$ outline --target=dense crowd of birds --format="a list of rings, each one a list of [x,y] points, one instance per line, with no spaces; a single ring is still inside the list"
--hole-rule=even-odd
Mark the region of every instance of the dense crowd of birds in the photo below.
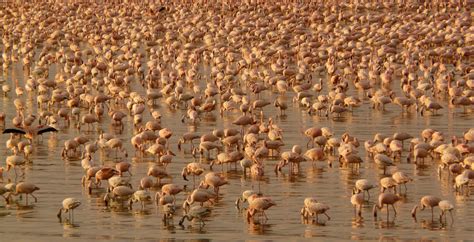
[[[13,179],[0,187],[0,192],[9,206],[20,205],[23,194],[28,199],[39,188],[25,177],[23,169],[35,160],[35,146],[42,145],[40,136],[68,129],[78,135],[65,141],[61,156],[65,160],[80,160],[84,173],[82,184],[88,193],[102,192],[104,206],[133,209],[133,204],[139,203],[142,209],[152,203],[161,207],[164,223],[170,223],[178,211],[184,211],[179,223],[195,220],[202,224],[220,198],[220,187],[237,181],[224,178],[225,169],[242,169],[242,175],[256,180],[259,185],[242,192],[235,204],[240,209],[247,203],[245,218],[250,223],[264,223],[267,218],[265,211],[277,204],[260,188],[260,179],[270,172],[298,173],[303,164],[349,167],[356,173],[363,162],[374,162],[385,176],[378,182],[361,179],[356,182],[351,200],[356,215],[361,217],[364,205],[368,204],[371,189],[380,188],[380,194],[373,208],[373,216],[386,205],[387,220],[391,206],[396,214],[394,204],[408,193],[407,185],[414,180],[396,167],[401,162],[436,165],[440,176],[448,176],[453,185],[453,192],[469,194],[469,181],[474,178],[474,128],[452,136],[428,127],[419,134],[401,132],[390,134],[376,133],[373,140],[362,141],[348,132],[337,135],[330,128],[315,126],[302,130],[282,130],[277,121],[290,108],[302,109],[309,114],[334,119],[350,115],[364,104],[381,112],[389,105],[400,105],[400,111],[424,115],[438,115],[437,110],[449,108],[472,116],[474,99],[474,75],[472,58],[474,39],[469,1],[407,1],[339,1],[322,3],[318,1],[263,2],[219,1],[171,1],[161,4],[143,3],[101,2],[57,4],[52,2],[9,4],[0,6],[2,45],[2,102],[13,100],[16,112],[13,117],[0,112],[0,125],[11,135],[6,144],[9,153],[0,174]],[[182,135],[177,144],[170,141],[174,131],[162,125],[160,107],[175,110],[177,123],[196,128],[205,116],[239,114],[230,127],[206,133],[189,132]],[[320,215],[328,216],[330,205],[318,200],[317,194],[308,194],[300,213],[303,219],[321,221]],[[440,207],[440,220],[455,209],[453,203],[427,194],[411,212],[415,219],[418,210],[428,208]],[[184,186],[174,183],[168,170],[187,147],[196,160],[182,167],[182,178],[188,183]],[[65,198],[57,216],[62,220],[62,212],[69,212],[68,222],[73,220],[73,210],[81,205],[81,198]],[[136,161],[152,158],[145,177],[132,176],[130,156]],[[306,146],[294,145],[289,151],[285,149],[285,132],[297,133],[308,140]],[[13,65],[21,65],[25,78],[23,86],[16,76],[7,78]],[[107,133],[97,129],[97,124],[110,122],[114,132]],[[125,129],[132,129],[134,135],[127,140],[120,136]],[[25,99],[36,99],[33,110],[25,105]],[[264,115],[274,108],[277,118]],[[274,100],[260,98],[270,92]],[[278,159],[276,165],[269,162],[271,157]],[[50,75],[52,68],[56,70],[55,76]],[[133,150],[126,149],[129,141]],[[359,152],[365,150],[365,157]]]

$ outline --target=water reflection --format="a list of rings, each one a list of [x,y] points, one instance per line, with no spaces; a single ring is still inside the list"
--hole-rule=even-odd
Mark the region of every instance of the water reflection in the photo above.
[[[135,217],[139,218],[143,218],[148,215],[150,215],[154,212],[153,211],[152,209],[146,209],[148,208],[143,209],[141,208],[138,210],[133,210],[133,215],[135,215]]]
[[[304,232],[303,236],[306,238],[321,237],[323,238],[327,236],[326,234],[317,229],[314,229],[314,226],[307,226],[307,227]]]
[[[91,187],[90,191],[85,185],[82,190],[83,192],[83,194],[87,194],[89,198],[97,198],[101,200],[102,204],[103,204],[103,199],[105,194],[107,190],[107,188],[101,187],[91,186]]]
[[[67,218],[63,221],[60,221],[60,222],[63,226],[64,229],[69,229],[78,228],[80,227],[80,223],[76,222],[72,222],[68,219]]]
[[[422,219],[419,224],[420,224],[423,229],[434,230],[438,230],[442,229],[446,227],[446,224],[439,222],[441,221],[433,220],[426,220]]]
[[[311,219],[313,218],[306,219],[302,217],[301,219],[301,223],[304,224],[311,225],[322,226],[326,226],[326,224],[329,220],[324,218],[323,219],[321,215],[321,218],[315,219]]]
[[[71,223],[68,221],[63,223],[62,222],[63,228],[63,237],[66,238],[80,238],[81,236],[80,229],[79,231],[80,226],[79,223]]]
[[[32,215],[36,213],[35,210],[34,211],[35,205],[21,205],[17,204],[16,208],[11,206],[7,207],[10,209],[16,209],[16,212],[17,218],[30,218],[34,216]]]
[[[192,233],[200,234],[204,234],[208,233],[207,229],[206,228],[206,224],[201,223],[197,222],[192,222],[191,224],[185,225],[179,225],[182,230],[186,230]]]
[[[21,167],[21,168],[12,168],[15,170],[15,174],[8,174],[8,173],[4,176],[8,176],[8,183],[14,183],[16,184],[24,181],[25,179],[26,171],[25,167]],[[17,171],[17,169],[21,170],[19,171]],[[12,179],[11,177],[13,177],[13,181]]]
[[[410,202],[412,202],[412,201],[408,199],[407,193],[397,193],[397,194],[399,198],[398,202],[402,203],[403,204]]]
[[[265,223],[261,223],[258,221],[253,222],[255,223],[249,223],[247,227],[248,229],[249,234],[254,235],[264,235],[269,233],[272,232],[272,227],[275,225]]]
[[[109,204],[109,206],[104,208],[103,211],[111,212],[114,215],[118,215],[125,216],[123,215],[130,216],[131,216],[135,214],[132,210],[128,209],[130,208],[124,204],[118,203],[114,201]],[[140,211],[139,213],[136,215],[140,215]]]
[[[387,220],[382,220],[378,221],[376,219],[374,223],[375,227],[375,228],[384,229],[386,229],[395,228],[396,224],[395,223],[396,217],[394,216],[392,221],[388,220],[388,217]]]
[[[345,123],[351,120],[352,118],[352,116],[347,117],[343,116],[337,117],[339,116],[332,116],[330,119],[335,122],[338,123]]]
[[[163,228],[174,233],[176,228],[174,218],[173,216],[165,217],[167,216],[163,215],[162,220],[162,228]]]
[[[404,125],[408,125],[412,123],[416,120],[417,116],[415,115],[411,112],[402,112],[397,115],[393,116],[391,119],[393,124],[397,126]]]
[[[363,217],[357,216],[352,218],[352,228],[363,228],[364,226],[364,221]]]
[[[390,236],[382,235],[379,237],[379,241],[395,242],[399,241],[403,241],[403,239],[401,239],[395,236]],[[423,239],[422,241],[424,241]]]
[[[292,173],[289,174],[281,173],[276,174],[277,177],[281,179],[280,180],[290,183],[294,183],[302,181],[306,178],[306,174],[305,174],[301,172],[296,174]]]
[[[245,218],[240,213],[228,212],[234,206],[230,203],[241,190],[253,188],[260,182],[265,193],[285,201],[288,206],[283,210],[285,218],[296,224],[300,234],[304,228],[304,237],[322,237],[332,235],[338,240],[350,239],[363,239],[400,240],[395,236],[377,235],[387,231],[378,231],[375,236],[369,231],[371,218],[369,214],[377,196],[370,197],[363,209],[367,219],[352,216],[348,193],[354,185],[354,181],[361,178],[378,179],[383,177],[370,159],[360,169],[350,166],[328,168],[325,163],[316,163],[316,168],[307,163],[302,163],[301,172],[293,173],[286,170],[274,176],[272,167],[279,159],[267,159],[266,176],[258,179],[242,176],[240,169],[227,169],[224,175],[230,184],[225,190],[221,201],[215,205],[216,213],[211,219],[221,220],[223,229],[226,230],[237,222],[247,226],[248,234],[255,235],[282,234],[286,236],[289,229],[285,228],[280,231],[272,231],[287,220],[280,220],[277,225],[256,223],[247,225]],[[48,202],[41,203],[41,212],[51,213],[61,199],[70,193],[84,197],[93,209],[80,211],[85,217],[92,218],[99,224],[115,223],[110,233],[127,229],[132,222],[137,230],[121,238],[128,240],[142,236],[136,234],[149,231],[149,226],[157,225],[161,218],[157,209],[131,210],[125,207],[104,208],[103,199],[105,188],[93,189],[92,194],[88,194],[87,190],[64,189],[56,184],[63,184],[71,187],[78,184],[73,174],[81,174],[82,170],[79,164],[80,151],[64,163],[56,155],[64,139],[72,138],[79,133],[74,127],[78,120],[74,118],[70,128],[64,128],[56,135],[50,135],[47,141],[39,139],[34,152],[35,157],[34,164],[27,166],[36,172],[26,174],[30,180],[47,183],[56,183],[51,188],[52,194],[39,194],[49,198]],[[288,115],[279,115],[267,109],[265,115],[277,117],[273,119],[285,127],[285,146],[301,143],[304,147],[305,142],[302,136],[295,134],[303,123],[305,127],[316,126],[329,126],[335,131],[335,135],[340,135],[342,130],[348,130],[362,140],[385,128],[408,128],[412,135],[431,124],[438,129],[446,129],[445,116],[438,116],[427,113],[423,118],[412,112],[402,112],[396,107],[389,107],[384,111],[361,109],[351,114],[347,112],[340,117],[310,116],[303,109],[294,104],[292,110],[287,110]],[[182,110],[169,108],[165,105],[153,105],[150,109],[160,108],[163,115],[163,126],[168,125],[179,137],[181,131],[199,131],[203,133],[218,126],[231,127],[230,123],[238,116],[239,112],[229,112],[222,116],[207,113],[195,126],[187,122],[185,126],[173,119],[182,114]],[[310,221],[301,221],[304,225],[298,224],[297,210],[293,209],[299,206],[305,196],[314,193],[321,199],[329,202],[339,209],[334,223]],[[412,198],[421,194],[438,193],[438,187],[432,185],[434,161],[427,159],[424,165],[406,164],[403,159],[396,166],[406,170],[413,170],[413,176],[428,178],[424,181],[420,179],[410,192],[402,195],[401,203],[407,205],[404,209],[414,202]],[[177,236],[194,239],[193,233],[199,234],[215,232],[210,228],[193,222],[185,226],[177,226],[171,219],[161,223],[161,229],[172,234],[180,232]],[[119,126],[103,122],[89,130],[85,129],[80,132],[90,138],[96,137],[100,129],[112,133],[126,141],[136,132],[136,128]],[[455,198],[458,206],[464,204],[463,214],[470,214],[472,199],[462,195],[452,195],[452,181],[447,179],[442,181],[442,194],[450,199]],[[178,174],[185,163],[192,160],[192,149],[185,145],[181,151],[168,169],[174,174]],[[135,155],[131,160],[134,164],[135,179],[145,175],[147,163],[153,161],[153,157]],[[450,133],[458,132],[459,128],[454,128],[453,122],[465,122],[464,126],[470,125],[471,115],[462,113],[458,110],[448,116]],[[32,206],[19,207],[16,211],[18,217],[41,218]],[[79,237],[79,225],[64,223],[64,237]],[[430,230],[449,228],[453,224],[421,222],[421,226]],[[114,152],[104,152],[98,160],[102,164],[115,161],[124,157],[112,157]],[[395,220],[386,222],[382,213],[382,218],[374,223],[377,228],[395,228]],[[10,117],[12,112],[11,97],[0,99],[0,104]],[[34,95],[28,93],[26,105],[30,112],[35,112]],[[58,164],[61,169],[55,180],[41,178],[54,170]],[[412,221],[406,210],[397,219],[402,225]],[[4,77],[16,79],[18,75],[21,83],[23,74],[16,66],[12,71],[14,75]],[[389,230],[389,233],[400,232],[407,233],[424,231],[404,229],[402,230]],[[94,235],[94,239],[114,239],[113,235]],[[22,176],[10,177],[17,183],[25,179]],[[101,226],[91,229],[92,234],[100,233]],[[472,224],[469,218],[463,217],[465,225]],[[186,184],[180,179],[174,179],[173,183]],[[10,211],[0,212],[0,216],[10,215]],[[282,97],[289,100],[293,94],[286,94]],[[275,94],[263,94],[270,100]],[[192,190],[186,189],[183,196],[177,199],[186,198],[186,193]],[[133,87],[133,91],[144,93],[143,90]],[[124,142],[129,151],[134,149],[129,144]],[[210,160],[204,158],[201,163],[209,164]],[[247,239],[246,234],[239,230],[243,239]],[[368,99],[364,97],[364,106],[369,104]],[[215,168],[215,172],[225,170],[221,168]],[[13,221],[11,226],[21,227]],[[347,235],[359,232],[364,235]],[[322,232],[320,226],[329,231]],[[118,109],[125,108],[111,104]],[[328,184],[336,189],[328,189]],[[61,176],[64,170],[67,177]],[[328,160],[338,159],[332,156]],[[53,70],[50,77],[55,77]],[[129,117],[125,122],[132,122]],[[224,240],[225,236],[218,239]]]

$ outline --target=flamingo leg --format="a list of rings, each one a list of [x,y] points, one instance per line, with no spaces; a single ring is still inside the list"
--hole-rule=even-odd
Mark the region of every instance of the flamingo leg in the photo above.
[[[257,178],[258,182],[258,191],[260,194],[261,191],[260,180],[261,179]]]
[[[325,211],[324,214],[328,219],[329,221],[331,219]]]
[[[432,222],[434,218],[433,211],[433,207],[431,207],[432,218]]]

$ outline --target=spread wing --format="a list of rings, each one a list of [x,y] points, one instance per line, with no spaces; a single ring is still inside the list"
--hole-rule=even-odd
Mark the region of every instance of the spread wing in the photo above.
[[[9,133],[23,134],[25,134],[27,133],[23,130],[15,128],[8,128],[4,130],[3,131],[2,133],[4,134]]]
[[[57,132],[59,131],[55,128],[50,126],[45,126],[47,127],[44,127],[38,130],[37,134],[39,135],[47,132]]]

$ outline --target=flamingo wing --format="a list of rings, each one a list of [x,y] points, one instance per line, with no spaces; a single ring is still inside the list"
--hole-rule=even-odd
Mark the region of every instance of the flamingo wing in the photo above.
[[[8,128],[6,129],[2,132],[3,134],[10,133],[25,134],[27,133],[25,131],[21,129],[12,128]]]
[[[38,130],[38,135],[48,132],[57,132],[59,131],[55,128],[50,126],[47,126]]]

